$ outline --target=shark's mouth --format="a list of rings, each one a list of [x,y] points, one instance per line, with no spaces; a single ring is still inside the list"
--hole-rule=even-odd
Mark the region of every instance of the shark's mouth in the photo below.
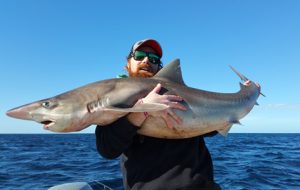
[[[46,121],[42,121],[39,123],[44,124],[44,129],[50,129],[48,128],[56,122],[49,120],[44,120]]]

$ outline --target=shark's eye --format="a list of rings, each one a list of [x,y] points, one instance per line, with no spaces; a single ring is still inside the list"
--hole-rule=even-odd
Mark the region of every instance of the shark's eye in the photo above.
[[[50,109],[55,107],[55,103],[48,101],[46,101],[42,103],[42,106],[47,109]]]
[[[50,106],[50,102],[46,101],[48,102],[43,102],[42,105],[44,108],[49,108]]]

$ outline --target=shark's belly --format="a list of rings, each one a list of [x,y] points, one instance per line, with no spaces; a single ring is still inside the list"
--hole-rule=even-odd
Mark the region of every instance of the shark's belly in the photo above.
[[[188,110],[184,111],[174,110],[178,116],[182,118],[183,123],[179,125],[173,119],[174,128],[167,128],[165,121],[161,118],[157,118],[149,117],[142,126],[138,133],[143,135],[155,137],[160,138],[172,139],[181,138],[189,138],[206,134],[211,132],[216,131],[222,130],[229,126],[231,126],[233,122],[237,121],[245,115],[244,111],[243,106],[235,106],[237,105],[225,106],[215,105],[211,104],[209,107],[205,107],[205,105],[198,105],[194,107],[187,104]]]
[[[190,115],[187,117],[183,117],[183,123],[179,125],[173,120],[173,124],[174,124],[173,128],[168,128],[166,125],[165,121],[161,118],[157,118],[149,117],[142,126],[140,130],[138,130],[138,133],[147,136],[169,139],[174,139],[189,138],[202,135],[216,130],[221,129],[228,125],[228,123],[223,120],[216,120],[210,119],[206,117],[207,118],[192,117],[194,116]]]

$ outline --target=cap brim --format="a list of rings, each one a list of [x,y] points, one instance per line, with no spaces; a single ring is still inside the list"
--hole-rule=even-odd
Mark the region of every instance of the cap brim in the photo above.
[[[147,40],[138,41],[140,42],[135,43],[132,49],[134,51],[141,47],[148,46],[152,48],[161,58],[162,56],[162,49],[160,45],[156,40],[150,39],[145,39]]]

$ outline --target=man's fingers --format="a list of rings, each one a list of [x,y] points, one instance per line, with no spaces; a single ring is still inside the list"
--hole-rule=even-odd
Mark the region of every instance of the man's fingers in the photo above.
[[[162,111],[158,112],[148,113],[153,117],[160,117],[164,120],[167,127],[171,129],[173,129],[174,125],[174,121],[179,125],[181,125],[183,122],[183,120],[174,112],[170,109],[169,109]]]
[[[161,89],[161,84],[159,82],[156,86],[151,92],[159,93],[159,92]]]
[[[165,95],[168,100],[171,101],[183,101],[183,98],[179,96],[175,95]]]
[[[251,85],[251,82],[252,81],[248,80],[244,83],[244,85],[249,86]]]
[[[173,118],[176,122],[178,124],[182,124],[182,120],[179,116],[178,117],[176,113],[170,110],[168,110],[168,114],[172,117],[169,119]]]
[[[184,110],[184,111],[188,109],[182,104],[179,102],[183,101],[183,98],[179,96],[175,95],[165,95],[167,100],[166,99],[166,103],[169,107],[177,109]]]
[[[177,114],[175,113],[170,110],[169,111],[168,109],[167,114],[165,114],[162,116],[165,121],[166,124],[168,128],[173,129],[174,124],[173,123],[173,118],[178,125],[182,124],[183,121],[182,120],[179,116],[175,115]]]
[[[186,111],[187,109],[184,105],[178,102],[172,102],[168,104],[167,105],[171,108],[177,109],[181,110]]]
[[[171,118],[168,118],[170,117],[166,114],[161,117],[163,118],[165,122],[167,127],[170,129],[174,128],[173,127],[173,124],[171,120]]]

